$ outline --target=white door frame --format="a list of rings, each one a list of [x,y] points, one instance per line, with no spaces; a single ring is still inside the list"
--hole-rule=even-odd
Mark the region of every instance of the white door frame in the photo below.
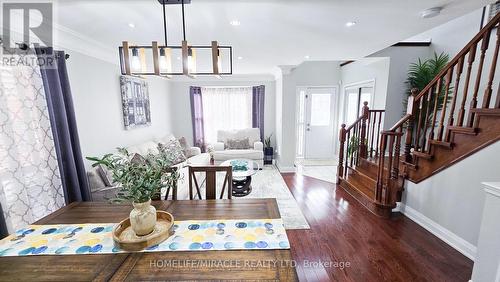
[[[375,92],[376,82],[375,78],[367,80],[366,80],[347,84],[342,86],[342,105],[341,109],[342,123],[345,123],[347,116],[347,110],[346,112],[347,104],[347,96],[346,91],[347,89],[357,87],[355,88],[364,87],[372,87],[373,91],[371,95],[372,107],[373,107],[375,96]],[[346,124],[347,127],[350,124]]]
[[[335,125],[339,123],[340,119],[339,111],[341,108],[340,104],[339,85],[331,85],[313,86],[309,86],[297,86],[296,89],[295,101],[296,105],[295,116],[295,130],[294,134],[295,142],[295,158],[304,158],[304,156],[297,156],[297,134],[299,119],[298,113],[299,111],[299,99],[301,91],[310,89],[319,88],[323,89],[328,88],[334,89],[335,92],[333,96],[333,101],[334,105],[333,108],[335,112],[333,114],[333,122],[334,126],[333,139],[333,143],[332,141],[334,159],[337,153],[336,147],[337,148],[339,128],[336,128]],[[303,152],[305,149],[305,139],[303,145]],[[305,126],[304,128],[303,136],[305,136]]]

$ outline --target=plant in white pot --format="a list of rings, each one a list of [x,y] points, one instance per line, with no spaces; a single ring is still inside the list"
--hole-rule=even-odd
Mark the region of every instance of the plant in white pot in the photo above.
[[[144,156],[137,154],[130,154],[126,149],[118,148],[118,154],[107,154],[101,158],[93,157],[86,158],[94,162],[93,166],[102,165],[111,171],[114,181],[121,184],[121,188],[117,195],[118,198],[111,201],[116,202],[131,202],[134,208],[130,213],[130,220],[131,226],[137,236],[143,236],[149,234],[154,230],[156,223],[156,211],[155,207],[151,205],[151,199],[157,197],[163,187],[173,187],[178,179],[180,174],[175,170],[173,171],[169,170],[178,156],[168,152],[163,145],[158,144],[158,154],[149,153]]]

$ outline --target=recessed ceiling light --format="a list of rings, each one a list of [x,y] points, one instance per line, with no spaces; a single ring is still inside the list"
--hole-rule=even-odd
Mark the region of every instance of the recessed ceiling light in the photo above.
[[[135,28],[135,24],[134,23],[130,23],[127,25],[131,28]]]
[[[345,26],[347,27],[351,27],[357,24],[356,23],[355,21],[350,21],[346,23]]]
[[[182,57],[177,57],[177,60],[180,60],[181,58]]]
[[[307,55],[303,57],[306,59],[309,59],[310,57],[311,56]]]
[[[427,9],[421,12],[421,17],[424,18],[431,18],[436,16],[439,15],[442,9],[442,7],[432,7],[434,8]]]
[[[238,60],[242,60],[244,58],[242,56],[238,56],[237,58]]]
[[[231,22],[230,20],[230,24],[233,26],[240,26],[241,22],[240,24],[240,21],[236,20],[232,20]]]

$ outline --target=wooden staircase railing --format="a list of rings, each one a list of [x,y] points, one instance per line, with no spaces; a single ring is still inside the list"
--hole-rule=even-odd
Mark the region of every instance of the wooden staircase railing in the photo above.
[[[452,135],[456,132],[476,134],[479,119],[476,115],[480,85],[491,33],[496,28],[496,42],[490,64],[488,79],[482,98],[481,109],[491,108],[500,109],[500,96],[498,91],[495,104],[491,106],[492,91],[498,56],[500,31],[497,27],[500,20],[500,14],[497,14],[447,65],[427,86],[418,93],[418,89],[413,89],[408,101],[407,113],[390,129],[381,133],[380,154],[386,158],[378,158],[379,173],[377,179],[377,200],[387,204],[391,201],[394,187],[390,187],[390,179],[398,178],[400,165],[400,156],[399,152],[402,140],[405,141],[403,154],[405,167],[416,168],[418,158],[432,159],[431,145],[443,146],[451,148],[453,144]],[[473,70],[475,71],[475,80],[472,88],[470,87]],[[479,57],[477,67],[475,66],[477,49],[479,49]],[[461,83],[465,64],[466,64],[465,79]],[[457,109],[458,100],[460,102]]]
[[[338,180],[346,175],[347,175],[348,168],[352,168],[358,164],[359,158],[378,157],[379,151],[379,147],[378,147],[380,135],[379,134],[383,126],[383,117],[385,113],[385,110],[370,110],[368,104],[365,100],[361,116],[351,125],[346,128],[346,124],[342,124],[339,136],[340,145],[339,156],[338,175],[337,173]]]
[[[381,132],[380,126],[384,110],[369,110],[365,101],[362,114],[350,127],[343,124],[340,133],[340,147],[338,173],[339,182],[347,177],[348,168],[355,169],[361,158],[377,164],[376,184],[373,203],[393,208],[400,195],[402,183],[399,179],[408,177],[411,181],[418,182],[449,165],[489,144],[500,140],[500,127],[497,120],[487,120],[491,117],[500,118],[500,85],[493,87],[500,43],[500,14],[497,14],[447,65],[423,90],[413,89],[408,101],[406,114],[390,129]],[[453,150],[455,146],[459,146],[455,157],[449,158],[443,153],[435,153],[442,149]],[[462,135],[477,136],[479,133],[482,137],[467,141]],[[490,37],[496,38],[495,45],[490,49]],[[420,176],[413,173],[420,170]],[[483,77],[488,79],[481,84]],[[496,89],[496,98],[492,93]],[[493,52],[490,57],[488,52]],[[467,142],[472,144],[462,145]],[[479,124],[481,119],[481,129]]]

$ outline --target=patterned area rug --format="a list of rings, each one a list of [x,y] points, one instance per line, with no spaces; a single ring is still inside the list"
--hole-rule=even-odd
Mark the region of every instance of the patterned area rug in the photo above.
[[[302,213],[298,205],[277,168],[274,166],[266,166],[261,170],[252,176],[252,183],[251,181],[252,190],[250,194],[241,199],[256,198],[276,198],[280,213],[284,223],[285,229],[310,229],[310,226]],[[219,173],[222,175],[217,175],[217,186],[218,188],[222,187],[222,182],[224,177],[224,173]],[[217,191],[217,195],[220,195],[220,191]]]
[[[278,170],[273,166],[265,166],[264,168],[252,176],[252,192],[243,198],[276,198],[280,213],[284,223],[285,229],[310,229],[310,227],[293,196],[289,190],[284,180]]]

